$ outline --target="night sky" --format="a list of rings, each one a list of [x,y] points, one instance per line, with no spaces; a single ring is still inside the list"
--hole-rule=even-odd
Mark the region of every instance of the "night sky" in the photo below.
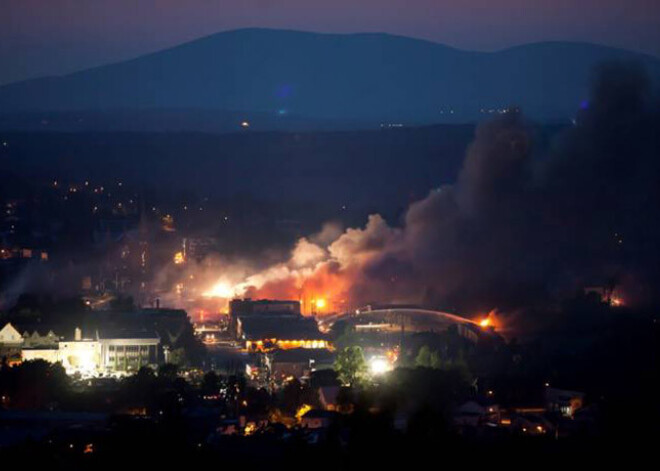
[[[493,50],[530,42],[553,40],[587,41],[639,51],[660,56],[660,29],[656,26],[660,15],[660,3],[656,0],[455,0],[277,0],[214,1],[210,0],[107,0],[102,1],[60,0],[0,0],[0,84],[38,76],[64,73],[137,56],[220,31],[248,27],[272,27],[324,32],[383,32],[427,39],[466,49]]]

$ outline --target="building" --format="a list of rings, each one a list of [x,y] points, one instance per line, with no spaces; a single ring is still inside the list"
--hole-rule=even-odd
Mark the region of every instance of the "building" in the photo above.
[[[301,419],[301,426],[304,428],[313,430],[322,429],[326,429],[339,420],[340,416],[338,412],[328,410],[316,409],[312,409],[303,415]]]
[[[92,338],[83,338],[81,329],[76,328],[73,339],[59,342],[58,349],[57,358],[69,375],[76,374],[80,374],[83,376],[95,376],[102,371],[100,342]],[[50,356],[50,352],[44,348],[43,353]],[[46,360],[47,358],[41,358]]]
[[[79,374],[85,377],[91,377],[103,375],[120,375],[137,371],[143,366],[156,366],[160,361],[159,347],[160,339],[156,334],[145,331],[131,332],[120,331],[115,333],[94,331],[92,335],[83,336],[81,328],[76,328],[72,338],[59,340],[56,345],[49,345],[31,346],[21,349],[21,357],[23,361],[42,360],[54,363],[59,361],[69,375]]]
[[[231,335],[238,339],[240,335],[238,321],[239,318],[245,319],[249,317],[254,317],[267,318],[275,316],[278,318],[296,318],[301,317],[300,303],[296,301],[266,300],[253,300],[249,298],[243,299],[234,299],[229,302],[229,331]]]
[[[220,323],[212,323],[207,323],[195,324],[194,327],[195,336],[202,342],[207,345],[216,345],[224,342],[228,342],[229,338],[225,326]]]
[[[20,333],[11,323],[7,323],[0,331],[0,347],[15,348],[20,348],[24,341],[23,337]]]
[[[257,316],[238,317],[236,324],[236,336],[239,341],[243,342],[247,351],[271,351],[275,349],[294,349],[298,348],[321,349],[330,348],[331,345],[326,335],[320,332],[314,319],[300,316],[288,317],[263,315]]]
[[[230,302],[230,321],[229,329],[232,336],[243,343],[248,351],[270,351],[274,349],[313,348],[328,348],[330,345],[325,335],[320,332],[315,319],[302,316],[300,302],[288,300],[254,300],[247,299],[235,299]]]
[[[60,340],[59,336],[55,334],[53,330],[49,329],[48,331],[40,333],[38,330],[32,330],[31,334],[28,329],[23,332],[23,338],[24,340],[22,348],[24,349],[29,348],[57,348]]]
[[[275,350],[273,353],[266,356],[266,363],[269,370],[271,378],[277,382],[285,380],[292,377],[297,379],[309,377],[312,372],[324,368],[331,368],[334,360],[333,353],[325,349],[315,349],[297,348],[286,350]]]
[[[35,348],[23,348],[21,352],[21,360],[24,361],[42,360],[47,361],[51,363],[55,363],[60,361],[59,351],[58,347],[51,348],[43,347],[41,348],[37,347]]]
[[[545,405],[548,412],[558,413],[565,417],[572,418],[577,410],[582,408],[585,394],[581,392],[575,391],[565,390],[547,387],[545,390]]]
[[[249,298],[243,299],[235,299],[231,300],[229,305],[230,309],[230,316],[235,317],[253,314],[280,314],[301,315],[300,301],[288,300],[270,300],[266,299],[258,300],[253,300]]]
[[[318,392],[319,396],[319,400],[322,406],[325,410],[334,411],[338,410],[339,406],[339,394],[341,390],[341,386],[321,386]]]
[[[124,332],[111,335],[107,334],[102,334],[98,337],[100,345],[101,365],[102,372],[111,373],[120,373],[133,372],[138,370],[143,366],[156,366],[159,362],[159,349],[160,339],[155,333],[143,332]]]
[[[24,340],[20,333],[11,323],[7,323],[0,331],[0,361],[5,361],[9,364],[19,363],[21,359],[21,351]]]
[[[200,261],[207,257],[208,255],[217,251],[218,241],[216,238],[208,237],[195,237],[193,238],[189,237],[183,239],[182,243],[184,260],[193,260]]]
[[[499,425],[501,421],[501,411],[499,405],[488,401],[479,402],[474,400],[469,400],[456,408],[453,416],[454,422],[457,426],[466,427],[476,427],[488,424],[491,425]]]

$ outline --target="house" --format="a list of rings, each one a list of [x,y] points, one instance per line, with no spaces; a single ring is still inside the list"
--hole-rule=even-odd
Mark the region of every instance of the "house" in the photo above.
[[[0,331],[0,347],[4,347],[11,348],[9,347],[19,348],[23,345],[24,340],[20,333],[11,323],[7,323]]]
[[[42,360],[54,363],[60,361],[59,354],[59,345],[60,337],[54,333],[53,329],[41,329],[41,332],[33,328],[23,330],[23,344],[21,354],[22,361]]]
[[[301,419],[301,426],[306,429],[315,430],[328,428],[333,424],[337,422],[340,416],[338,412],[319,409],[312,409],[303,415]]]
[[[220,422],[215,432],[219,435],[236,435],[240,432],[242,427],[238,419],[224,419],[220,421]]]
[[[319,388],[319,400],[324,409],[331,411],[336,411],[338,407],[338,400],[339,394],[341,390],[341,386],[323,386]]]
[[[24,338],[23,348],[57,348],[60,338],[59,336],[54,333],[52,329],[51,329],[42,334],[37,330],[32,330],[31,334],[28,329],[23,332],[23,340]]]
[[[277,350],[266,356],[267,365],[271,376],[274,380],[278,381],[293,377],[298,379],[309,376],[311,372],[321,368],[331,366],[334,360],[334,355],[329,350],[321,349],[315,349],[298,348],[287,350]]]
[[[545,403],[547,411],[553,413],[558,413],[565,417],[572,418],[577,410],[582,408],[585,394],[577,391],[565,390],[547,387],[545,391]]]
[[[454,416],[454,422],[459,426],[467,426],[476,427],[482,424],[485,420],[487,409],[475,401],[467,401],[456,409]]]
[[[7,323],[0,331],[0,360],[5,361],[10,365],[20,363],[21,359],[21,351],[24,340],[20,333],[11,323]]]
[[[519,434],[537,436],[552,434],[554,429],[553,424],[541,414],[537,413],[523,413],[514,415],[513,417],[511,426],[514,431]]]
[[[499,405],[488,401],[479,401],[471,400],[464,403],[457,408],[454,414],[454,422],[459,426],[466,426],[475,427],[487,424],[500,424],[501,414]]]

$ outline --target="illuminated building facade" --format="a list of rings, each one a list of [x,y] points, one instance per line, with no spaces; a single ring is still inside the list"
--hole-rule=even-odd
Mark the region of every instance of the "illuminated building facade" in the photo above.
[[[158,348],[160,340],[156,335],[141,333],[129,335],[119,335],[107,338],[100,338],[101,369],[108,373],[114,373],[133,372],[138,370],[143,366],[152,366],[158,364]]]
[[[21,347],[24,341],[24,340],[20,333],[11,323],[7,323],[0,331],[0,346],[7,347]]]
[[[20,361],[20,354],[22,346],[24,340],[20,333],[11,323],[7,323],[0,331],[0,359],[10,364],[14,364]]]
[[[298,378],[308,377],[314,371],[321,369],[331,369],[334,361],[334,355],[331,351],[323,349],[312,349],[296,348],[298,349],[278,350],[264,357],[272,379],[277,382],[286,380],[291,377]]]
[[[90,376],[94,376],[102,371],[101,358],[101,346],[99,341],[77,338],[71,341],[60,342],[57,357],[69,375],[78,373],[85,377]]]
[[[254,300],[247,298],[245,299],[232,299],[229,304],[229,331],[237,340],[263,341],[283,338],[279,336],[258,337],[264,333],[277,329],[277,323],[295,323],[302,319],[300,304],[298,301],[284,300]],[[302,340],[306,337],[290,338],[286,340]],[[255,338],[246,338],[246,325],[247,327],[247,336],[255,334]],[[259,328],[261,333],[254,333]]]
[[[42,360],[54,363],[59,361],[69,375],[78,374],[87,377],[105,374],[114,375],[135,372],[143,366],[156,366],[159,362],[159,351],[160,339],[156,334],[145,332],[107,334],[95,332],[93,336],[83,337],[81,329],[76,327],[73,339],[62,340],[53,345],[30,346],[22,348],[20,355],[23,361]]]
[[[245,348],[250,351],[268,351],[276,349],[284,350],[301,348],[306,349],[326,349],[332,347],[325,334],[320,332],[315,319],[298,316],[287,317],[276,315],[263,315],[261,316],[254,316],[238,317],[236,323],[236,338],[245,343]]]

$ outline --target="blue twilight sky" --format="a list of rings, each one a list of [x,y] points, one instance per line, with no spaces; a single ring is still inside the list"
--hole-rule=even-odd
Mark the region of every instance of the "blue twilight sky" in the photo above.
[[[524,43],[551,40],[587,41],[639,51],[660,56],[660,1],[656,0],[234,0],[0,0],[0,84],[42,75],[59,74],[132,57],[220,31],[246,27],[270,27],[326,32],[384,32],[427,39],[464,49],[493,50]]]

